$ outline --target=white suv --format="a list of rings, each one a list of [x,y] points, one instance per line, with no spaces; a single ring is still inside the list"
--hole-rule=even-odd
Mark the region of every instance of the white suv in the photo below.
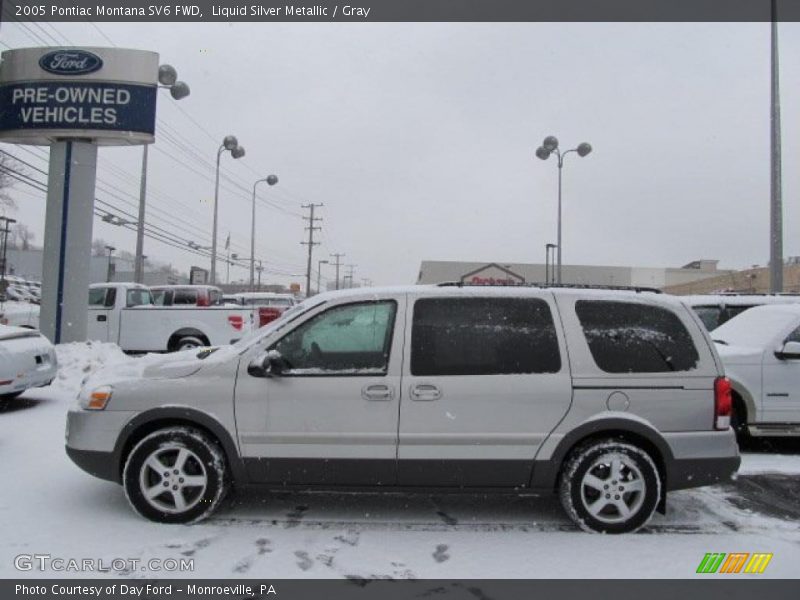
[[[696,315],[677,299],[655,293],[556,288],[416,286],[336,291],[315,296],[287,311],[282,317],[234,345],[175,354],[133,373],[100,372],[85,382],[78,404],[67,415],[67,452],[76,464],[98,477],[122,483],[132,507],[147,518],[170,523],[200,520],[217,508],[229,485],[259,484],[279,488],[557,492],[568,515],[585,530],[617,533],[635,530],[646,523],[656,508],[664,509],[666,491],[709,484],[728,479],[739,466],[738,446],[729,425],[730,389],[711,341]]]
[[[711,336],[718,345],[718,350],[733,387],[733,409],[732,422],[734,429],[741,438],[749,436],[769,436],[800,435],[800,304],[787,304],[755,307],[737,316],[711,332]]]

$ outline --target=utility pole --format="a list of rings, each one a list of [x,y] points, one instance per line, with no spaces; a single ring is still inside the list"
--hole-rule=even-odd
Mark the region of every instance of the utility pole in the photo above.
[[[778,43],[777,12],[776,0],[772,0],[771,5],[771,111],[770,115],[771,131],[771,151],[770,158],[771,174],[770,197],[770,292],[778,293],[783,291],[783,236],[782,213],[781,138]]]
[[[0,221],[4,221],[3,229],[0,230],[3,234],[2,253],[2,271],[0,271],[0,293],[5,293],[7,286],[6,278],[7,264],[7,251],[8,237],[11,231],[10,227],[12,223],[16,223],[15,219],[0,216]]]
[[[308,232],[308,242],[301,242],[302,245],[308,245],[308,257],[306,279],[306,297],[311,297],[311,275],[313,248],[315,245],[319,245],[319,242],[314,242],[313,239],[314,231],[319,231],[322,227],[316,227],[314,222],[323,220],[322,218],[314,216],[315,207],[322,207],[324,204],[316,204],[312,203],[307,205],[302,205],[301,208],[310,209],[310,217],[303,217],[303,219],[309,221],[309,226],[305,228]]]
[[[346,255],[342,253],[331,253],[330,256],[336,258],[334,264],[336,268],[336,284],[335,289],[338,290],[339,288],[339,275],[341,264],[341,258]]]
[[[347,288],[352,288],[353,286],[353,274],[354,270],[357,265],[351,264],[349,264],[345,266],[348,268],[349,272],[344,278],[344,280],[349,280],[349,285],[345,286]]]
[[[263,269],[262,261],[260,259],[258,267],[256,267],[256,271],[258,272],[258,290],[256,291],[261,291],[261,276]]]

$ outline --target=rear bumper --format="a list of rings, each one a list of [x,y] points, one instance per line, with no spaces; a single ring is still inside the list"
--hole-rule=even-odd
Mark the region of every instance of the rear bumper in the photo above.
[[[668,464],[667,483],[667,490],[670,491],[705,486],[729,481],[739,468],[742,459],[738,456],[710,458],[680,459],[673,460]]]
[[[119,479],[115,470],[113,452],[108,452],[76,449],[66,446],[66,451],[71,460],[79,467],[86,472],[98,478],[110,481],[119,482]]]

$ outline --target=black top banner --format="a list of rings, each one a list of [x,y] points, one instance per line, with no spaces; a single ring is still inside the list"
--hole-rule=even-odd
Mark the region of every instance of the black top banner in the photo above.
[[[238,2],[205,0],[189,0],[185,3],[159,3],[152,0],[1,0],[0,21],[43,21],[60,22],[81,21],[112,22],[659,22],[733,22],[800,21],[800,2],[796,0],[354,0],[353,5],[336,0]]]

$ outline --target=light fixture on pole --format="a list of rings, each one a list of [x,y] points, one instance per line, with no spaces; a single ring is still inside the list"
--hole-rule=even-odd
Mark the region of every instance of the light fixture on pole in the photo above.
[[[318,263],[318,267],[317,288],[318,295],[321,291],[320,287],[321,285],[321,265],[324,264],[329,264],[329,260],[319,260]]]
[[[148,144],[143,144],[140,189],[139,210],[137,227],[136,248],[134,264],[134,282],[143,283],[144,260],[143,255],[144,231],[146,196],[146,189],[148,157]],[[158,80],[162,87],[168,88],[173,99],[178,100],[187,97],[190,93],[190,88],[185,82],[177,80],[177,71],[170,64],[160,65],[158,72]]]
[[[216,285],[216,268],[217,246],[218,212],[219,179],[220,171],[220,159],[223,152],[228,151],[234,159],[242,158],[246,153],[243,147],[239,146],[237,138],[232,135],[226,135],[217,152],[215,186],[212,239],[211,258],[210,281],[212,285]]]
[[[584,157],[592,151],[592,146],[585,142],[580,144],[575,148],[567,150],[562,153],[559,148],[559,144],[558,139],[554,136],[547,136],[544,140],[542,145],[536,151],[536,156],[543,160],[548,159],[551,154],[556,154],[558,161],[558,214],[557,255],[556,283],[562,283],[562,176],[562,172],[564,157],[571,152],[577,153],[580,157]]]
[[[264,178],[255,181],[253,186],[252,203],[251,228],[250,276],[249,286],[251,291],[255,291],[255,234],[256,228],[255,224],[256,220],[256,188],[259,183],[265,182],[270,186],[276,185],[278,182],[278,177],[274,173]]]

